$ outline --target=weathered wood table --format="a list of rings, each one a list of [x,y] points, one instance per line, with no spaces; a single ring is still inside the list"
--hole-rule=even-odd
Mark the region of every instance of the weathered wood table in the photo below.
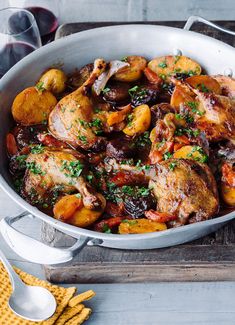
[[[56,266],[45,266],[45,270],[47,279],[53,282],[80,283],[109,283],[157,281],[204,281],[235,280],[235,220],[215,233],[194,242],[174,247],[164,249],[139,251],[128,251],[97,247],[85,247],[76,257],[73,261],[64,265]],[[54,246],[65,247],[69,246],[74,242],[72,238],[64,235],[49,226],[44,224],[42,228],[42,237],[44,241]],[[76,32],[93,28],[112,25],[125,24],[120,22],[110,23],[101,23],[76,23],[63,25],[57,30],[56,38],[60,38]],[[231,45],[235,46],[235,38],[227,34],[222,33],[204,25],[196,23],[192,30],[217,38]],[[182,28],[185,22],[148,22],[148,24],[165,25]],[[235,30],[235,22],[231,21],[219,21],[218,24],[231,30]]]

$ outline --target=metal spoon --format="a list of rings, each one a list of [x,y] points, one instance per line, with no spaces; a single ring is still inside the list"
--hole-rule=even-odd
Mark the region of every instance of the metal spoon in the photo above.
[[[30,286],[23,283],[19,276],[18,276],[1,250],[0,251],[0,259],[5,267],[9,275],[12,286],[13,291],[11,296],[8,302],[10,309],[18,316],[31,321],[42,321],[47,319],[53,315],[56,309],[56,301],[54,297],[49,290],[39,286]]]

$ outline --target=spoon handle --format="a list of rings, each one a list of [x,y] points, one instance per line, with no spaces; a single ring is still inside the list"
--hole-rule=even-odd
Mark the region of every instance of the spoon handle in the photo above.
[[[20,278],[16,273],[6,257],[0,249],[0,259],[2,262],[9,275],[12,286],[13,292],[15,288],[15,287],[16,282],[18,287],[18,285],[22,285],[23,283]]]

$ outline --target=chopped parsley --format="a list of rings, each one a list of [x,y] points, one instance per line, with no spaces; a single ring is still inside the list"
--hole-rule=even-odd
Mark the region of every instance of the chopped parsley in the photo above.
[[[38,91],[43,92],[45,90],[44,85],[45,84],[41,81],[42,82],[38,82],[35,87]]]
[[[165,152],[163,155],[164,160],[167,160],[171,158],[172,156],[173,155],[169,152]]]
[[[134,225],[138,223],[137,220],[124,219],[123,221],[122,219],[122,223],[126,223],[130,225]]]
[[[43,172],[40,165],[36,164],[36,162],[34,161],[30,162],[26,162],[26,166],[29,171],[36,175],[42,175],[42,176],[46,174],[46,172]]]
[[[75,196],[77,198],[81,198],[81,194],[80,193],[76,193]]]
[[[95,118],[88,124],[92,127],[95,127],[100,128],[104,125],[103,124],[100,118]]]
[[[85,145],[87,142],[87,137],[83,135],[79,135],[78,138],[78,139],[84,143]]]
[[[135,143],[137,147],[142,148],[146,146],[146,145],[150,145],[151,143],[150,138],[149,140],[149,135],[150,135],[148,131],[145,132],[136,138],[136,139]]]
[[[198,84],[197,86],[198,90],[199,88],[202,92],[207,93],[211,91],[206,87],[204,83],[200,83],[202,84]]]
[[[136,91],[137,93],[140,89],[140,87],[136,85],[136,86],[133,87],[128,90],[129,95],[132,96],[136,94]]]
[[[133,187],[127,185],[123,185],[125,186],[122,186],[122,192],[129,195],[133,195],[134,194],[134,190]]]
[[[93,175],[87,175],[86,178],[88,182],[92,182],[93,178]]]
[[[62,163],[62,165],[60,169],[61,171],[65,171],[66,172],[65,175],[67,177],[75,178],[80,176],[82,172],[84,166],[79,160],[73,161],[68,162],[67,160],[63,160]]]
[[[197,161],[202,163],[206,163],[208,160],[208,156],[204,153],[203,149],[199,146],[193,146],[193,148],[191,152],[187,154],[187,157],[192,158]],[[193,154],[194,152],[197,152],[201,155],[199,156],[194,156]]]
[[[105,94],[111,90],[109,87],[105,87],[102,91],[103,94]]]
[[[131,126],[133,119],[133,114],[128,114],[127,117],[127,126]]]
[[[186,134],[190,136],[196,137],[200,134],[200,130],[198,129],[182,128],[180,127],[176,129],[174,134],[177,136],[180,136]]]
[[[174,58],[174,64],[176,64],[179,60],[181,56],[177,55],[175,55]]]
[[[26,155],[20,155],[16,157],[16,161],[19,163],[19,167],[22,168],[26,168],[26,160],[28,156]]]
[[[175,162],[171,162],[169,165],[169,169],[172,171],[174,171],[174,170],[177,165],[177,163]]]
[[[126,55],[125,57],[121,58],[121,61],[126,62],[127,62],[128,58]]]
[[[166,68],[167,66],[167,65],[166,61],[163,61],[159,63],[158,66],[158,67],[162,68]]]
[[[102,111],[100,108],[96,107],[94,110],[95,113],[98,113]]]
[[[111,233],[111,230],[109,226],[105,223],[103,226],[102,231],[105,233]]]
[[[35,145],[31,146],[31,153],[36,154],[42,153],[44,150],[44,148],[42,144],[38,144],[40,145]]]

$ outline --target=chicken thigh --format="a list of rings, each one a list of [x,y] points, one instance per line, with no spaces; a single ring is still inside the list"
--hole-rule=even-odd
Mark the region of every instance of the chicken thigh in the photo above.
[[[26,167],[27,167],[24,179],[23,190],[24,195],[29,200],[36,197],[39,201],[46,197],[48,193],[59,186],[61,193],[69,193],[78,191],[82,197],[84,206],[91,210],[99,209],[101,206],[101,201],[97,194],[84,179],[83,172],[85,166],[80,154],[78,152],[68,149],[43,148],[43,152],[29,155],[26,161]]]

